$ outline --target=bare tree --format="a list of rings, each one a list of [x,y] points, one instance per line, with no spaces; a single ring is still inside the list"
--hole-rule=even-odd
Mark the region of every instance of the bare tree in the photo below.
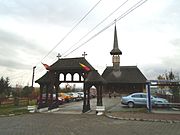
[[[171,85],[167,87],[170,87],[168,88],[172,90],[173,98],[174,102],[180,102],[180,87],[176,85],[180,82],[178,82],[178,78],[175,77],[175,72],[174,74],[172,70],[170,71],[165,73],[165,77],[164,75],[160,75],[156,78],[159,80],[169,80],[173,81],[174,79],[174,82],[171,82]],[[177,79],[177,83],[176,81]]]

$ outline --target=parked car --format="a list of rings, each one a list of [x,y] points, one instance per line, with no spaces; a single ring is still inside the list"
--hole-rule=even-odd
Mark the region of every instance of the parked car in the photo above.
[[[58,97],[58,102],[59,106],[61,104],[63,104],[64,100],[62,97]],[[42,103],[45,103],[46,101],[46,94],[42,94]],[[53,94],[53,102],[56,102],[56,94]],[[49,93],[48,96],[47,102],[50,102],[51,98]],[[39,104],[40,100],[40,96],[38,96],[37,100],[37,104]]]
[[[69,102],[73,100],[71,95],[70,95],[66,93],[59,93],[59,97],[61,97],[65,102]]]
[[[82,100],[81,96],[76,92],[71,92],[67,94],[70,95],[72,97],[73,101],[78,101]]]
[[[133,94],[126,96],[122,97],[121,99],[121,103],[125,105],[128,105],[129,108],[133,108],[135,106],[145,106],[147,103],[147,94],[145,93],[133,93]],[[163,107],[163,106],[167,106],[169,102],[165,99],[163,98],[158,98],[151,96],[151,100],[152,106]]]
[[[82,99],[84,98],[84,92],[77,92]]]

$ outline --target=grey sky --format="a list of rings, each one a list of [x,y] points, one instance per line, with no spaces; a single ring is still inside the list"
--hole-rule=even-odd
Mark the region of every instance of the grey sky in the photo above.
[[[0,76],[9,76],[13,84],[18,83],[24,85],[31,81],[32,71],[32,67],[38,63],[35,76],[35,80],[46,72],[43,66],[39,62],[63,37],[75,24],[98,0],[49,0],[16,0],[10,1],[4,0],[0,0],[0,69],[1,67]],[[180,72],[180,20],[180,1],[174,0],[148,0],[146,3],[124,18],[117,23],[117,29],[119,46],[123,53],[121,57],[121,65],[137,65],[142,71],[148,79],[155,79],[157,75],[172,69],[176,73]],[[42,62],[46,63],[50,65],[57,59],[56,57],[57,53],[62,53],[75,43],[84,35],[121,4],[126,0],[102,0],[101,2],[91,13],[73,32],[68,38],[64,41],[46,58]],[[108,29],[76,51],[70,54],[68,57],[80,57],[85,50],[88,54],[87,59],[101,74],[107,65],[111,65],[111,57],[109,53],[111,51],[113,43],[113,32],[114,27],[113,26]],[[109,18],[85,39],[81,43],[85,41],[118,17],[138,0],[129,0],[129,2]]]

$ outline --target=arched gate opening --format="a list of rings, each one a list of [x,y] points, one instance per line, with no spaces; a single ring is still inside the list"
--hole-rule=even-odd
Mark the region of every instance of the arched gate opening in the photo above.
[[[90,110],[90,90],[91,86],[95,86],[97,90],[97,105],[100,106],[102,105],[102,97],[103,85],[105,82],[103,78],[101,76],[87,61],[84,57],[79,57],[81,58],[74,58],[58,59],[55,63],[50,66],[49,71],[43,76],[36,81],[34,81],[40,85],[40,96],[39,101],[38,108],[48,107],[49,110],[56,108],[58,108],[58,98],[59,86],[63,83],[83,83],[83,90],[84,94],[83,103],[83,108],[82,112],[86,112]],[[85,65],[90,70],[84,70],[81,66],[81,64]],[[46,93],[46,99],[44,103],[42,99],[43,97],[43,93]],[[50,100],[47,99],[50,94]]]

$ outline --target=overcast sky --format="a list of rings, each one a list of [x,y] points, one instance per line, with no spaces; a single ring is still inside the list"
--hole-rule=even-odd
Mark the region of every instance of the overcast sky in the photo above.
[[[18,84],[23,85],[31,84],[33,66],[37,66],[35,76],[35,80],[42,76],[46,71],[40,62],[42,62],[50,65],[57,60],[57,53],[63,54],[63,58],[69,52],[65,53],[72,45],[73,49],[80,45],[102,29],[108,25],[121,15],[139,0],[130,0],[121,8],[116,12],[78,44],[74,46],[73,45],[94,27],[112,12],[126,0],[102,0],[97,6],[76,28],[65,40],[44,59],[42,59],[72,28],[99,0],[15,0],[11,1],[5,0],[0,0],[0,76],[9,77],[12,85]],[[122,52],[120,65],[125,66],[133,66],[137,65],[139,68],[148,79],[156,79],[158,75],[171,70],[177,74],[180,72],[180,0],[149,0],[148,1],[118,22],[116,21],[119,47]],[[81,57],[84,51],[88,54],[86,58],[92,66],[98,70],[100,75],[107,66],[112,66],[112,59],[110,54],[113,44],[114,25],[113,25],[80,48],[66,56],[66,58],[77,57]]]

